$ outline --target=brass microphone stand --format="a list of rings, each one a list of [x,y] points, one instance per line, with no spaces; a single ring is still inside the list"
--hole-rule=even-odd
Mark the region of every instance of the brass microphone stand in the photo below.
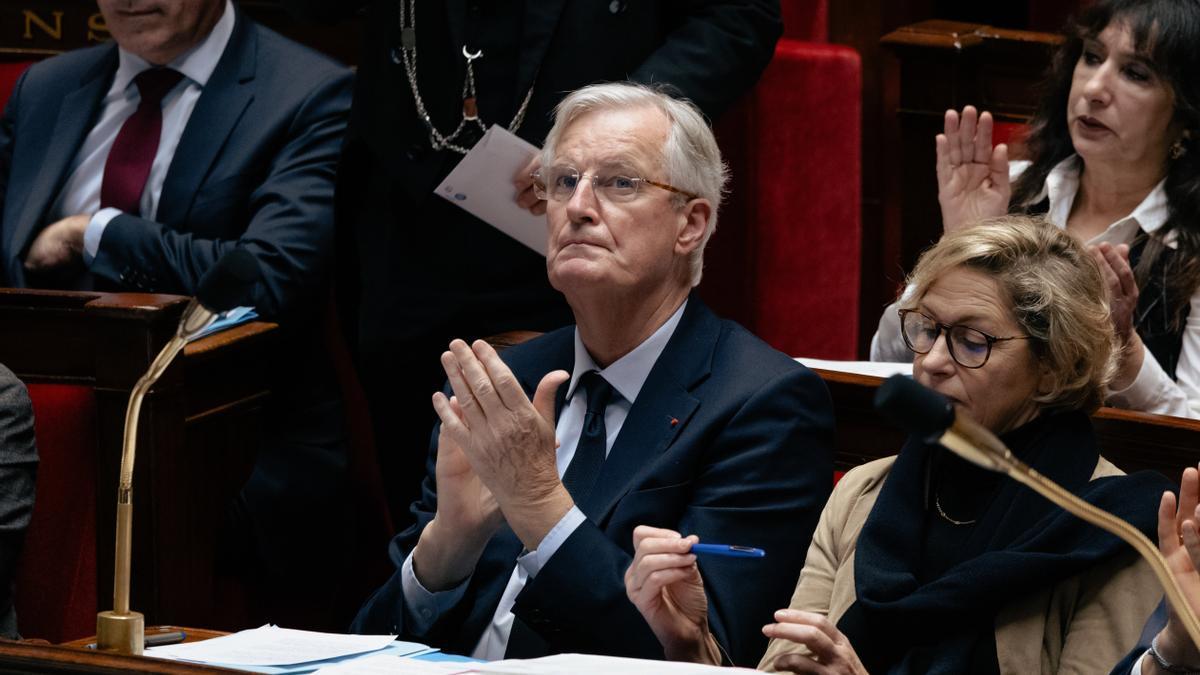
[[[1009,449],[987,429],[962,415],[958,415],[953,425],[946,429],[938,440],[940,444],[962,457],[984,468],[1004,474],[1021,483],[1072,514],[1122,539],[1135,549],[1150,565],[1163,588],[1169,603],[1182,622],[1194,644],[1200,645],[1200,623],[1157,547],[1136,528],[1127,522],[1087,502],[1058,485],[1015,457]]]
[[[144,650],[144,614],[130,610],[131,547],[133,475],[134,471],[139,413],[144,396],[163,373],[189,340],[211,324],[217,315],[193,299],[185,310],[175,334],[158,354],[147,371],[134,385],[126,412],[117,503],[116,544],[114,586],[114,610],[97,613],[97,649],[139,656]]]

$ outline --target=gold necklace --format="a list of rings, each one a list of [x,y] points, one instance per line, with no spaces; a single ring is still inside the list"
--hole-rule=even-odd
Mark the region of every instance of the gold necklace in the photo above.
[[[940,504],[940,500],[939,496],[935,495],[935,506],[938,513],[942,518],[953,525],[960,526],[974,524],[978,519],[964,520],[957,520],[951,517],[945,512]]]

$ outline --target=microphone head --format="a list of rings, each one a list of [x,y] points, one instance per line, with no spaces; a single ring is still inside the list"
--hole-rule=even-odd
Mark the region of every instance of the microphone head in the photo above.
[[[894,424],[910,433],[926,438],[938,436],[953,424],[955,419],[955,411],[950,401],[941,395],[921,385],[908,376],[896,374],[887,379],[878,389],[874,401],[875,408]]]
[[[196,291],[197,301],[207,309],[215,313],[219,313],[244,305],[251,304],[251,293],[254,285],[259,279],[261,273],[256,258],[243,248],[236,248],[221,257],[213,267],[201,278]]]

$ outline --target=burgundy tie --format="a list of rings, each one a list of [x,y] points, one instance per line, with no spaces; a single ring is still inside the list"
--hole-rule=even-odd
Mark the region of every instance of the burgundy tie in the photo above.
[[[123,124],[113,144],[106,162],[101,192],[101,208],[112,207],[133,215],[140,215],[140,200],[160,142],[162,123],[162,99],[183,78],[180,72],[166,68],[152,68],[139,73],[134,81],[139,90],[141,99],[137,109]]]

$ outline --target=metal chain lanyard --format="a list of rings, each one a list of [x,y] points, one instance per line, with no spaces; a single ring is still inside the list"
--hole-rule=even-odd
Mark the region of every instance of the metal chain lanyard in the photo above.
[[[435,150],[448,149],[465,155],[470,149],[460,144],[468,139],[469,134],[483,134],[487,127],[478,114],[475,79],[472,62],[484,55],[481,49],[471,52],[464,44],[462,54],[466,62],[465,76],[462,91],[462,117],[454,131],[445,136],[433,123],[419,92],[417,80],[416,0],[401,0],[399,14],[401,34],[401,58],[413,97],[417,112],[427,128],[431,145]],[[532,83],[517,112],[508,126],[508,130],[515,133],[523,122],[534,88]]]

